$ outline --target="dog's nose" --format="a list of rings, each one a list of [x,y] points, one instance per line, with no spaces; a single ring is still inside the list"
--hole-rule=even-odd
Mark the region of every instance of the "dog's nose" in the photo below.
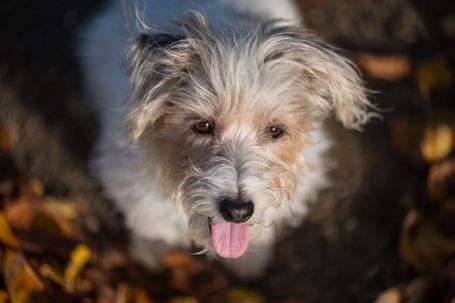
[[[253,202],[249,201],[250,200],[244,201],[235,199],[225,198],[220,202],[219,206],[219,210],[225,220],[229,222],[237,223],[241,223],[247,221],[252,215],[254,211],[254,206]]]

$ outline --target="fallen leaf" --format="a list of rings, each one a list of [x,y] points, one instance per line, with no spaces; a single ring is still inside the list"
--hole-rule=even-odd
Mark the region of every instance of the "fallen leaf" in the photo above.
[[[23,185],[23,187],[27,192],[32,194],[38,197],[42,197],[44,193],[44,185],[40,180],[33,178],[23,181],[22,187]]]
[[[11,247],[12,248],[19,248],[19,243],[9,225],[7,221],[7,219],[4,213],[0,211],[0,241],[4,244]]]
[[[400,239],[400,256],[409,264],[414,267],[417,271],[435,279],[437,278],[438,274],[449,257],[455,253],[455,237],[445,233],[440,229],[436,223],[431,220],[427,219],[418,226],[410,230],[404,231]]]
[[[0,290],[0,303],[7,303],[8,301],[8,299],[9,297],[7,292],[3,290]]]
[[[105,270],[111,270],[117,268],[125,267],[128,263],[128,258],[125,252],[120,249],[121,248],[116,247],[112,247],[110,248],[97,253],[98,259],[98,261],[101,267]]]
[[[198,302],[197,298],[189,296],[181,296],[179,297],[175,297],[170,300],[169,303],[199,303],[199,300]]]
[[[193,257],[187,253],[182,251],[170,251],[163,256],[161,262],[165,267],[170,268],[182,268],[182,267],[195,269],[194,270],[196,271],[196,263]]]
[[[7,131],[6,127],[1,124],[0,125],[0,149],[2,150],[9,151],[11,148],[11,142],[8,130]]]
[[[88,246],[83,244],[79,244],[72,251],[70,256],[70,260],[65,270],[64,275],[66,285],[68,290],[74,289],[74,285],[75,281],[81,272],[84,267],[90,259],[91,252]]]
[[[449,15],[444,17],[441,23],[441,27],[442,29],[449,38],[450,36],[453,40],[455,37],[455,13],[454,15],[453,13]]]
[[[446,273],[445,274],[447,278],[448,281],[453,285],[455,285],[455,256],[454,256],[451,261],[449,261],[445,269],[446,269]]]
[[[10,249],[6,249],[4,254],[3,263],[3,274],[9,295],[12,303],[22,303],[33,302],[32,296],[44,290],[44,284],[35,273],[29,265],[22,253]]]
[[[398,288],[394,287],[392,288],[390,288],[382,292],[381,293],[374,302],[377,303],[400,303],[401,298],[401,294]]]
[[[431,288],[431,284],[427,279],[422,277],[418,277],[413,280],[409,283],[406,284],[402,292],[403,295],[402,302],[416,303],[421,302],[432,302],[424,299],[428,296],[428,293]]]
[[[131,291],[129,286],[124,283],[120,283],[117,287],[116,291],[115,302],[116,303],[129,303],[130,301],[128,298]]]
[[[131,286],[125,283],[120,283],[117,287],[115,302],[116,303],[152,303],[153,301],[149,298],[144,290],[140,288],[134,287]]]
[[[363,53],[356,54],[354,59],[362,69],[372,76],[372,77],[391,81],[401,79],[409,75],[411,70],[411,64],[410,60],[407,56],[401,55],[379,55]]]
[[[451,128],[448,125],[442,124],[436,127],[427,127],[424,134],[424,137],[421,143],[421,151],[423,156],[425,160],[429,162],[433,162],[441,160],[448,156],[452,150],[453,146],[453,133]]]
[[[428,175],[428,187],[430,195],[434,200],[441,200],[447,197],[455,192],[455,159],[451,158],[439,163],[435,163],[431,165]]]
[[[60,272],[49,265],[47,264],[42,264],[40,267],[40,272],[41,276],[42,276],[49,279],[55,283],[63,287],[65,287],[65,281],[63,276]]]
[[[42,199],[30,194],[25,194],[6,206],[6,215],[8,223],[16,235],[22,247],[26,251],[40,253],[47,252],[51,252],[64,258],[68,257],[72,247],[80,240],[70,224],[66,221],[58,220],[51,215],[44,207]]]
[[[153,300],[151,300],[145,291],[145,290],[138,288],[135,289],[135,294],[134,303],[153,303]]]
[[[15,182],[12,180],[0,180],[0,202],[3,202],[3,200],[10,199],[14,191],[15,187]]]
[[[41,211],[42,207],[42,200],[33,195],[23,195],[11,203],[6,206],[6,216],[8,221],[12,228],[17,230],[26,232],[31,231],[32,226],[33,222],[34,216]]]
[[[422,133],[424,130],[423,121],[419,119],[410,118],[392,119],[390,126],[390,136],[393,147],[401,154],[404,158],[412,163],[419,163],[423,160],[420,152],[419,147],[422,137]]]
[[[78,214],[76,208],[75,203],[67,200],[55,198],[56,197],[47,197],[44,204],[45,208],[55,217],[61,219],[70,221],[74,220],[77,216]]]
[[[425,62],[419,63],[416,70],[416,76],[419,88],[421,94],[424,98],[429,99],[430,95],[430,91],[434,90],[438,90],[450,87],[453,81],[453,76],[448,65],[443,58],[443,56],[437,56]]]
[[[265,300],[263,296],[258,293],[248,289],[242,288],[233,288],[226,291],[227,298],[229,303],[261,303],[265,302]]]
[[[191,284],[193,276],[199,271],[199,267],[197,262],[195,261],[193,257],[184,252],[180,251],[173,251],[164,255],[162,259],[162,264],[166,267],[170,269],[170,273],[169,286],[174,289],[182,291],[191,291]]]

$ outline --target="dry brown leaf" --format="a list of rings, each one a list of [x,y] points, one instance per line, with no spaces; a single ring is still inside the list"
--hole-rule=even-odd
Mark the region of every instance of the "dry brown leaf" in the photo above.
[[[419,225],[415,231],[409,230],[403,233],[400,240],[400,256],[407,262],[420,272],[435,278],[449,257],[455,253],[455,237],[443,233],[432,220],[426,220]]]
[[[162,259],[162,264],[166,267],[170,269],[171,276],[169,280],[169,285],[171,288],[183,291],[188,291],[191,289],[191,285],[192,279],[195,274],[199,272],[199,265],[193,257],[184,252],[180,251],[173,251],[164,255]]]
[[[390,131],[390,136],[392,144],[399,153],[407,160],[413,163],[417,163],[421,161],[421,155],[419,149],[419,145],[421,141],[422,137],[422,133],[424,130],[423,121],[415,119],[404,118],[400,119],[396,119],[391,122]]]
[[[446,198],[455,191],[455,159],[451,158],[440,163],[431,164],[428,176],[428,187],[430,195],[433,199],[440,200]]]
[[[7,219],[13,229],[26,232],[31,231],[34,217],[37,213],[41,212],[42,206],[42,200],[33,195],[22,195],[18,199],[7,205],[6,209],[6,213]]]
[[[428,300],[425,300],[429,291],[431,288],[431,284],[427,278],[419,277],[406,284],[402,291],[403,302],[415,303],[424,302],[428,302]]]
[[[11,142],[8,130],[7,131],[6,127],[1,124],[0,125],[0,149],[3,150],[9,151],[11,148]]]
[[[135,294],[134,303],[153,303],[153,300],[149,298],[149,297],[145,291],[146,290],[144,290],[140,288],[136,288],[135,290]]]
[[[119,248],[112,247],[105,250],[97,253],[98,259],[97,261],[104,270],[111,270],[116,268],[125,267],[128,263],[128,258],[124,251],[123,251]]]
[[[395,287],[391,288],[390,288],[382,292],[381,293],[377,298],[375,301],[375,303],[400,303],[401,301],[401,294],[399,289]]]
[[[0,183],[0,203],[4,201],[1,200],[6,199],[10,199],[14,190],[16,185],[14,181],[12,180],[1,180]]]
[[[370,75],[375,78],[377,78],[391,81],[401,79],[409,75],[411,70],[411,64],[410,60],[407,56],[399,55],[385,55],[387,56],[362,53],[360,53],[355,56],[355,59],[358,63],[360,67]]]
[[[115,302],[116,303],[127,303],[131,301],[129,299],[128,301],[129,294],[131,291],[129,286],[124,283],[120,283],[117,287],[116,291]]]
[[[125,283],[120,283],[117,287],[115,302],[116,303],[153,303],[153,301],[151,300],[143,289],[135,287],[133,287]]]
[[[164,266],[168,268],[183,268],[181,267],[189,268],[193,268],[196,270],[195,266],[197,266],[195,261],[193,257],[187,253],[182,251],[171,251],[163,255],[163,256],[161,261]]]
[[[10,249],[6,249],[3,260],[3,273],[8,292],[12,303],[25,303],[29,302],[32,303],[32,296],[44,290],[44,284],[35,273],[29,265],[22,253]]]
[[[443,56],[438,56],[429,61],[425,62],[419,64],[416,70],[416,76],[419,87],[421,93],[425,98],[429,99],[430,91],[437,90],[449,87],[453,82],[453,76],[447,63],[444,61]]]
[[[52,252],[66,258],[77,241],[82,239],[77,238],[72,226],[66,221],[56,219],[44,208],[43,201],[34,195],[23,195],[13,202],[8,205],[6,209],[6,214],[7,220],[20,242],[23,249],[27,251],[36,252]]]
[[[25,189],[27,192],[32,194],[38,197],[42,197],[44,193],[44,185],[41,181],[37,179],[32,178],[24,181],[22,185],[23,189]]]
[[[7,292],[3,290],[0,290],[0,303],[7,303],[8,301],[8,299],[9,297]]]
[[[443,159],[449,155],[453,148],[453,133],[451,128],[448,125],[442,124],[436,127],[430,127],[426,128],[423,139],[421,143],[421,151],[423,156],[425,160],[429,162],[433,162],[438,161]]]
[[[6,215],[2,212],[0,212],[0,242],[9,246],[12,248],[19,248],[19,243],[16,237],[10,227],[7,221]]]

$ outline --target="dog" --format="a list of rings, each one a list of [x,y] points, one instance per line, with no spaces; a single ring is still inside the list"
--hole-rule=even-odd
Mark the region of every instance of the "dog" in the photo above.
[[[262,273],[273,254],[273,245],[283,226],[296,226],[305,213],[308,203],[317,199],[318,191],[330,185],[327,175],[329,165],[325,155],[331,141],[324,129],[324,122],[332,113],[346,128],[360,129],[375,113],[359,74],[353,64],[304,28],[292,0],[191,0],[151,0],[144,3],[119,2],[110,4],[83,29],[80,52],[87,94],[97,108],[102,124],[101,135],[93,161],[94,171],[99,178],[106,194],[125,216],[126,225],[132,232],[132,255],[151,268],[159,267],[161,256],[170,248],[195,246],[203,253],[228,260],[225,264],[242,277],[253,277]]]

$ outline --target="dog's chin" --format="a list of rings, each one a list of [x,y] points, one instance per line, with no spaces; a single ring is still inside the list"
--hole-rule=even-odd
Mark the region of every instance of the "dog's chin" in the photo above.
[[[238,258],[242,256],[247,251],[249,243],[249,230],[250,226],[245,223],[214,222],[209,217],[208,222],[210,229],[211,236],[212,246],[217,255],[224,258]]]

